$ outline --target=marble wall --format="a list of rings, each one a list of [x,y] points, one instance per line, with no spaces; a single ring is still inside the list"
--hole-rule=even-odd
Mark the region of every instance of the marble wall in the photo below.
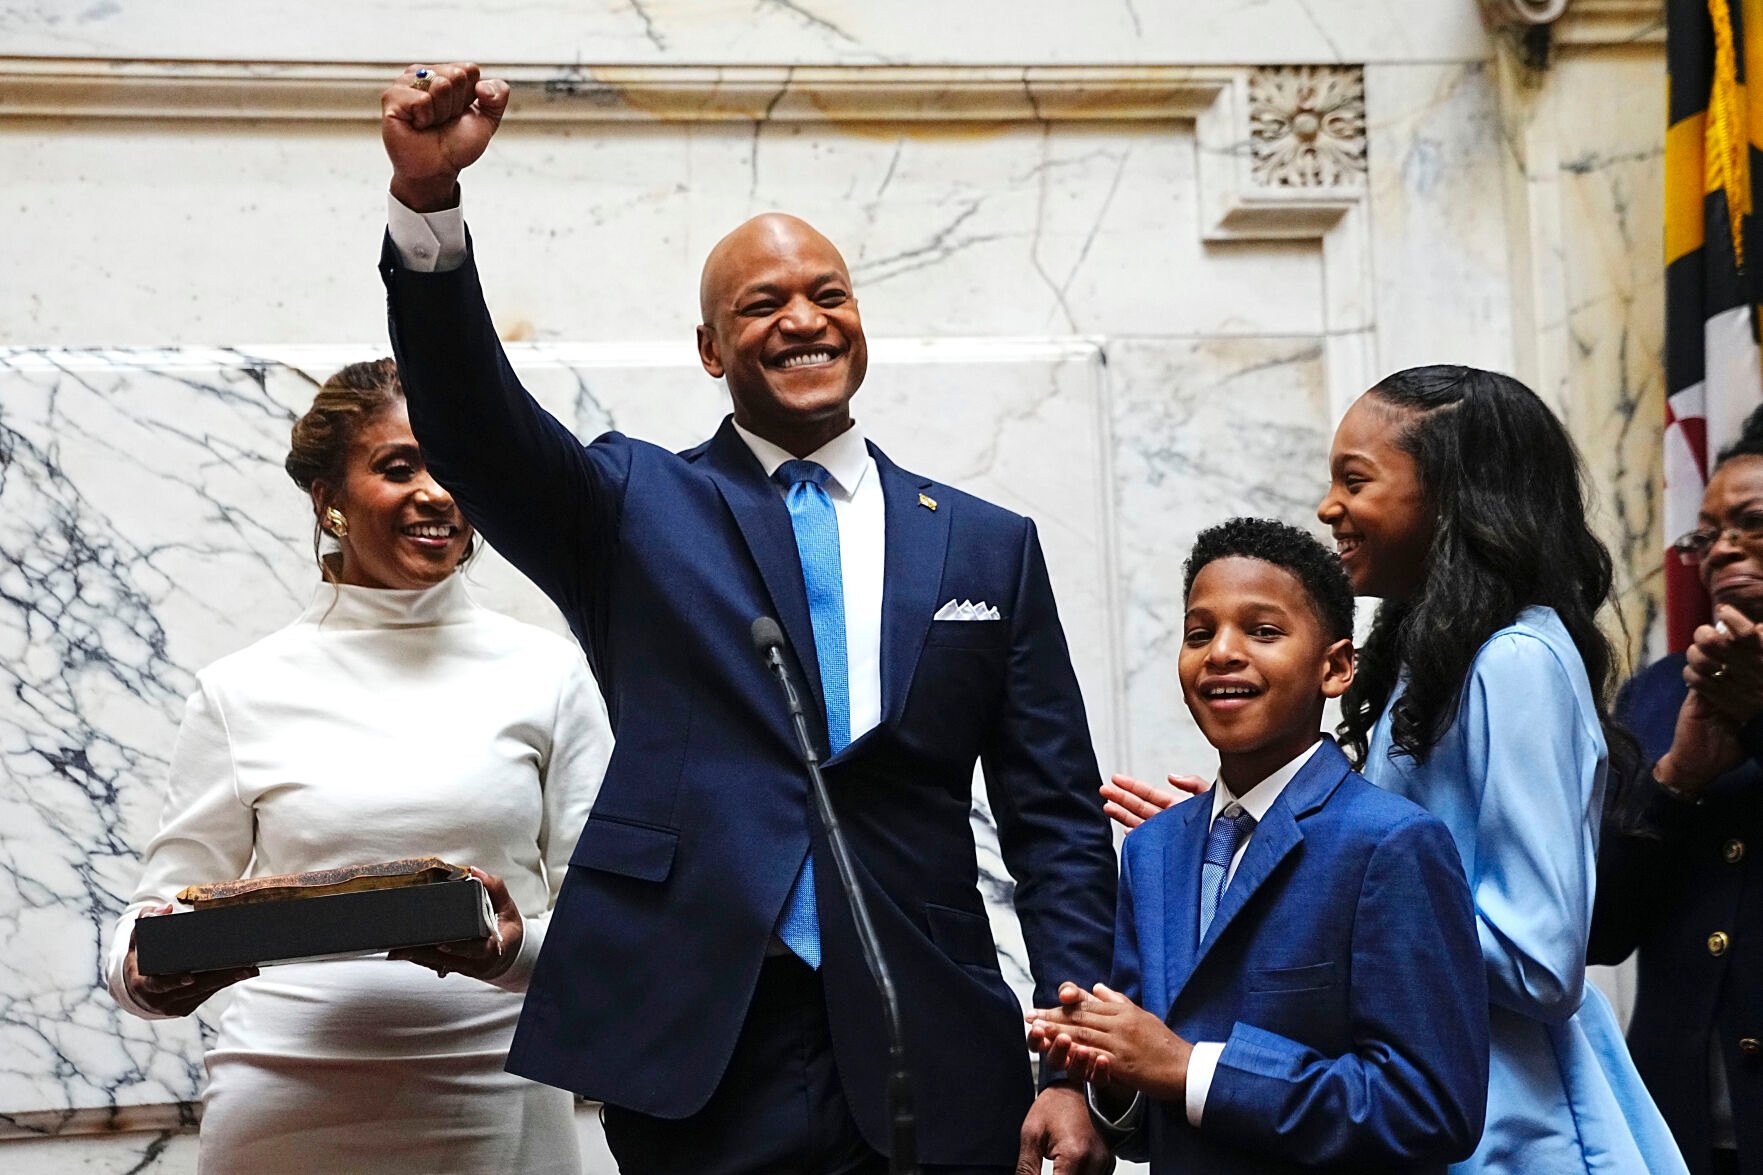
[[[586,437],[612,426],[684,446],[715,426],[724,394],[697,370],[690,348],[698,264],[712,241],[752,212],[783,207],[816,221],[848,254],[876,356],[858,415],[895,458],[1038,517],[1106,772],[1211,771],[1214,762],[1181,706],[1174,671],[1181,559],[1199,527],[1238,512],[1312,522],[1333,419],[1378,373],[1419,362],[1460,361],[1514,371],[1552,400],[1575,429],[1601,494],[1600,525],[1620,553],[1632,648],[1656,639],[1662,48],[1655,0],[1575,0],[1548,71],[1531,70],[1483,26],[1475,0],[1115,0],[865,4],[847,0],[438,2],[415,30],[404,6],[328,0],[238,6],[205,0],[0,5],[0,203],[16,231],[0,259],[0,812],[0,1140],[0,1162],[24,1170],[190,1171],[189,1101],[197,1094],[203,1022],[150,1026],[118,1014],[97,991],[97,949],[154,823],[172,730],[193,669],[284,622],[310,584],[309,516],[278,468],[288,422],[328,370],[386,350],[376,259],[386,170],[374,131],[375,93],[406,60],[476,55],[516,82],[514,112],[466,186],[467,208],[497,323],[540,396]],[[982,797],[974,809],[1000,943],[1020,986],[1020,948]],[[472,573],[493,605],[554,626],[550,604],[494,560]]]

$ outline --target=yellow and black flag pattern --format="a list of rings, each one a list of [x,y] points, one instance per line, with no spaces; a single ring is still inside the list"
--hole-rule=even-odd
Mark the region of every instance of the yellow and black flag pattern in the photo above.
[[[1753,176],[1763,176],[1758,138],[1763,137],[1763,0],[1668,0],[1668,117],[1665,194],[1667,415],[1664,453],[1666,541],[1693,529],[1711,458],[1738,435],[1745,416],[1763,400],[1763,358],[1759,354],[1756,311],[1763,240],[1753,209]],[[1668,554],[1665,562],[1668,634],[1672,649],[1684,648],[1709,608],[1694,569]]]

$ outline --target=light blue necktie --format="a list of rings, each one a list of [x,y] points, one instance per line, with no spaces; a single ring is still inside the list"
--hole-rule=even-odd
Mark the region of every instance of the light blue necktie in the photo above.
[[[1230,863],[1238,847],[1254,828],[1256,821],[1237,802],[1231,802],[1211,824],[1205,848],[1201,873],[1200,940],[1204,940],[1226,889]]]
[[[790,515],[805,584],[825,706],[830,758],[850,742],[847,647],[839,534],[834,507],[824,487],[830,475],[824,467],[812,461],[791,460],[778,467],[772,478],[785,488],[785,502]],[[814,861],[811,850],[804,860],[775,929],[780,939],[810,967],[818,969],[821,961],[821,945],[815,898]]]

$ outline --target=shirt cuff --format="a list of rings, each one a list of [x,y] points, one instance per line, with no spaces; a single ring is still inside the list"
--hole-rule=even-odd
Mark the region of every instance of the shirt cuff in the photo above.
[[[1195,1042],[1192,1047],[1188,1063],[1185,1093],[1185,1112],[1189,1124],[1197,1129],[1201,1127],[1205,1105],[1215,1071],[1225,1046],[1218,1042]]]
[[[388,233],[403,267],[413,272],[430,273],[456,270],[464,264],[467,251],[462,202],[451,208],[431,213],[418,213],[388,193]]]
[[[506,971],[492,979],[484,981],[497,988],[514,993],[524,993],[527,989],[539,954],[542,947],[549,916],[548,912],[544,915],[523,918],[523,932],[521,945],[515,958]]]
[[[1085,1091],[1088,1108],[1094,1120],[1104,1135],[1116,1141],[1129,1135],[1137,1130],[1145,1112],[1145,1100],[1143,1094],[1135,1091],[1131,1101],[1116,1116],[1110,1117],[1107,1109],[1098,1100],[1094,1087],[1086,1082]]]

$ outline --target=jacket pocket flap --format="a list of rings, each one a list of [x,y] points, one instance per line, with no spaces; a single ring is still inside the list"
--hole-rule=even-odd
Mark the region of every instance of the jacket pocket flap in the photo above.
[[[629,823],[605,817],[590,816],[571,856],[569,864],[652,882],[664,881],[670,872],[679,837],[677,830]]]
[[[1287,992],[1320,989],[1334,986],[1336,982],[1336,964],[1330,960],[1316,964],[1292,967],[1253,969],[1248,974],[1246,989],[1251,992]]]
[[[951,907],[928,903],[924,907],[931,940],[955,963],[998,969],[999,963],[989,921],[986,916]]]

